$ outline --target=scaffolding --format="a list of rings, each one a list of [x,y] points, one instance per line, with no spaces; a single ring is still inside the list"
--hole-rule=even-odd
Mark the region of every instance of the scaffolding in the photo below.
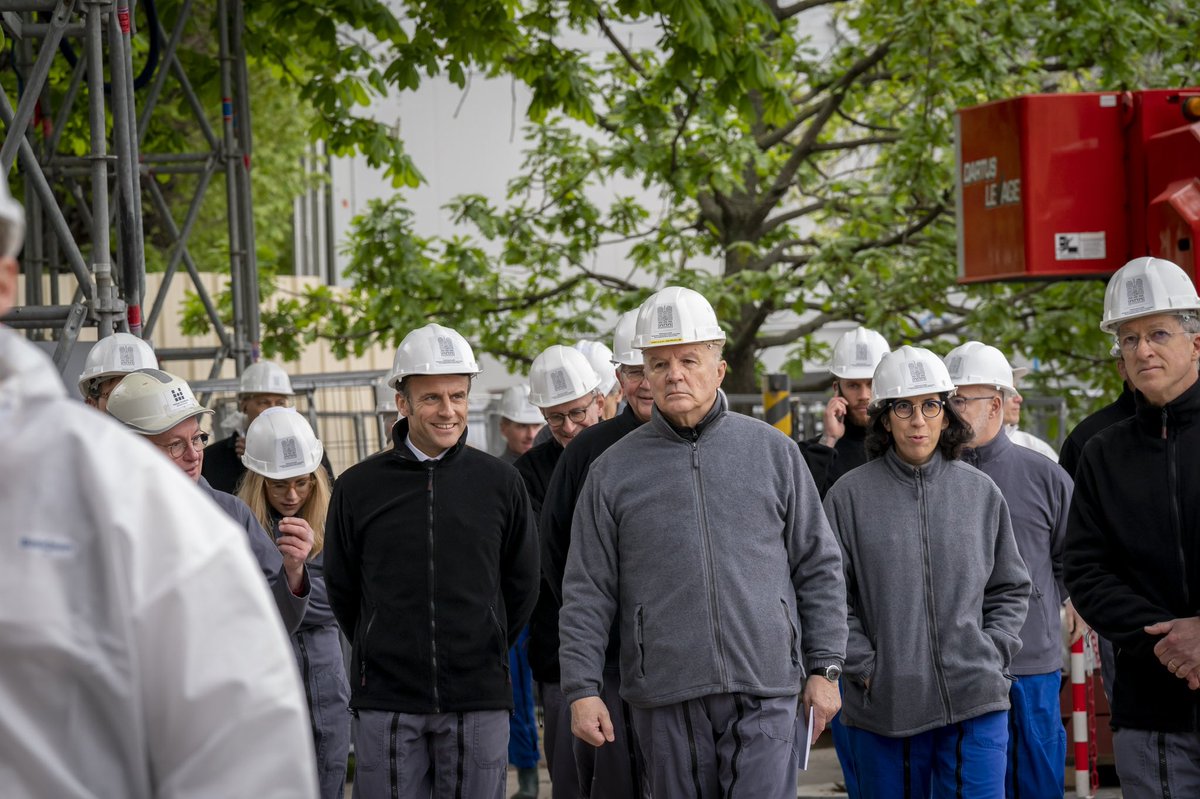
[[[0,119],[6,128],[0,159],[6,178],[16,162],[23,180],[28,232],[22,261],[26,279],[24,303],[0,319],[11,327],[28,330],[31,338],[55,341],[54,360],[64,370],[83,326],[96,326],[98,339],[120,330],[149,339],[160,320],[167,292],[180,267],[187,273],[219,340],[217,347],[157,349],[159,360],[212,360],[211,378],[216,378],[226,358],[233,358],[238,374],[259,356],[259,302],[250,176],[252,142],[242,0],[215,0],[222,126],[215,131],[177,53],[194,8],[193,0],[179,0],[169,34],[151,0],[0,0],[0,27],[11,46],[11,66],[19,80],[16,106],[0,84]],[[188,242],[210,184],[219,173],[225,177],[233,326],[225,325],[188,249]],[[207,148],[199,152],[149,153],[140,151],[167,83],[185,99]],[[143,202],[148,198],[171,240],[164,278],[153,298],[146,297]],[[195,189],[182,220],[175,220],[155,175],[198,175]],[[86,156],[62,152],[60,136],[78,114],[85,114],[90,141]],[[49,85],[52,67],[59,57],[68,61],[70,77],[65,87]],[[135,77],[133,62],[133,36],[146,38],[146,65]],[[69,300],[59,286],[59,275],[73,275],[75,290]],[[68,202],[85,229],[73,231],[68,221]],[[136,31],[135,11],[145,26]]]

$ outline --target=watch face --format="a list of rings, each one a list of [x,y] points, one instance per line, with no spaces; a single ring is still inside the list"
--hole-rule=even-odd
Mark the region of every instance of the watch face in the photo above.
[[[832,665],[815,671],[831,681],[837,681],[840,677],[842,670],[840,666],[836,665]]]

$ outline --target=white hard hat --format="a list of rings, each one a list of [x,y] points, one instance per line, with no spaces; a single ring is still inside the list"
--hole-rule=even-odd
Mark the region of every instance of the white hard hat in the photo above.
[[[452,329],[433,323],[409,332],[402,341],[394,357],[393,368],[387,384],[398,392],[400,380],[409,375],[474,375],[481,371],[470,346],[466,339]]]
[[[1195,285],[1183,270],[1171,261],[1150,257],[1140,257],[1130,261],[1117,271],[1108,282],[1105,294],[1103,320],[1099,327],[1106,333],[1116,334],[1120,325],[1130,320],[1156,314],[1189,311],[1200,311],[1200,299]]]
[[[1004,354],[996,348],[977,341],[969,341],[950,351],[944,359],[951,380],[957,388],[966,385],[991,385],[1003,390],[1014,391],[1013,370]]]
[[[880,359],[891,350],[888,342],[878,333],[865,327],[859,327],[840,336],[833,348],[829,371],[836,377],[846,379],[868,379],[872,377]]]
[[[633,343],[636,332],[637,321],[639,310],[633,309],[623,314],[618,321],[613,337],[613,363],[617,365],[634,366],[641,366],[643,362],[641,351],[635,347]]]
[[[268,361],[259,361],[246,367],[239,380],[239,395],[258,394],[273,394],[289,396],[295,395],[288,375],[282,367],[275,363]]]
[[[540,408],[547,408],[580,398],[597,389],[600,379],[586,357],[576,349],[559,345],[552,345],[535,358],[530,370],[530,402]]]
[[[541,424],[545,421],[538,408],[529,401],[530,387],[526,384],[509,387],[503,392],[500,402],[499,413],[502,418],[520,424]]]
[[[725,340],[725,334],[710,303],[700,294],[688,288],[672,286],[663,289],[649,297],[639,309],[633,345],[640,349],[694,342]]]
[[[952,392],[955,387],[943,362],[939,357],[927,349],[905,345],[884,355],[877,366],[873,376],[871,410],[875,410],[890,400],[918,396],[929,393]]]
[[[0,182],[0,256],[15,257],[19,253],[23,243],[25,228],[25,216],[23,206],[11,195],[6,175]]]
[[[594,340],[581,340],[575,343],[574,348],[583,353],[600,379],[598,390],[606,396],[612,390],[616,383],[615,369],[613,367],[613,352],[604,343]]]
[[[96,381],[123,375],[145,368],[158,369],[159,363],[150,345],[140,338],[129,333],[117,332],[99,340],[88,353],[83,370],[78,381],[78,387],[81,394],[86,398],[90,386]]]
[[[324,449],[308,421],[299,413],[292,408],[274,407],[262,412],[250,425],[246,433],[244,453],[240,459],[247,469],[274,480],[283,480],[310,474],[320,467]]]
[[[144,435],[157,435],[192,417],[214,412],[198,404],[186,380],[157,369],[144,369],[127,374],[114,389],[108,400],[107,412],[131,429]]]

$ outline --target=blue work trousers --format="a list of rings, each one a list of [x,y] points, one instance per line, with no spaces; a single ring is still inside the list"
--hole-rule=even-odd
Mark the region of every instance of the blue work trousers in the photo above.
[[[861,797],[867,799],[1004,799],[1004,790],[1008,728],[1007,711],[998,711],[908,737],[894,738],[859,729],[854,730],[851,739],[855,772]]]
[[[531,670],[528,659],[528,626],[521,630],[516,642],[509,651],[510,669],[514,707],[509,724],[508,760],[517,769],[536,768],[539,759],[538,734]]]
[[[1010,691],[1008,761],[1005,786],[1007,799],[1040,799],[1062,796],[1065,781],[1066,731],[1062,721],[1060,703],[1061,673],[1051,673],[1017,677]]]

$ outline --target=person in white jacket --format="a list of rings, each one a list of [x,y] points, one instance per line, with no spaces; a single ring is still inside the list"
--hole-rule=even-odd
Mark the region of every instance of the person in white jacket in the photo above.
[[[10,329],[0,325],[0,549],[0,783],[5,797],[123,797],[316,797],[316,779],[304,697],[285,632],[238,527],[150,445],[111,420],[70,399],[49,358]],[[23,213],[0,180],[0,316],[14,304]]]

